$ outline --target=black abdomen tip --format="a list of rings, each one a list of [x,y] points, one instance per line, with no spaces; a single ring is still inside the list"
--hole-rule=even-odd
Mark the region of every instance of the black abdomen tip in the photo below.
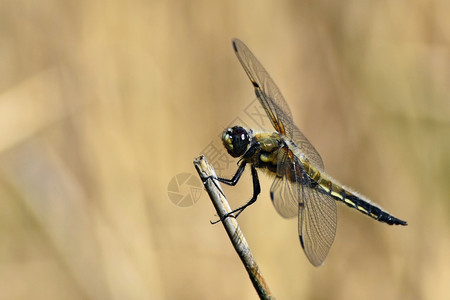
[[[385,222],[390,225],[400,225],[404,226],[408,225],[406,221],[401,220],[389,215],[384,221]],[[382,221],[384,220],[379,220]]]

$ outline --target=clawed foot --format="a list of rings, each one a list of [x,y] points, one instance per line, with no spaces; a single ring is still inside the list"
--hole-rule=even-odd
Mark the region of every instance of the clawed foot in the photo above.
[[[238,217],[245,207],[243,208],[239,208],[228,213],[223,216],[223,217],[216,221],[210,221],[211,224],[216,224],[225,220],[226,218],[231,217],[235,218],[236,219]]]
[[[218,178],[212,175],[207,177],[203,180],[204,185],[207,181],[207,180],[211,179],[212,180],[218,180]]]
[[[213,225],[223,221],[227,218],[229,217],[233,217],[235,218],[238,216],[234,216],[232,211],[231,213],[230,211],[230,213],[225,214],[223,217],[215,221],[211,221],[209,222]]]

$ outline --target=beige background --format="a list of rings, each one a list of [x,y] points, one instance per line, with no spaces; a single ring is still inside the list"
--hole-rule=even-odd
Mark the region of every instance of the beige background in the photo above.
[[[294,119],[321,154],[329,174],[366,195],[397,216],[408,221],[408,227],[388,227],[340,204],[337,238],[323,267],[311,267],[299,245],[296,221],[279,218],[269,200],[270,179],[263,176],[261,199],[238,219],[271,290],[278,299],[444,299],[449,297],[450,267],[449,201],[450,187],[450,2],[446,0],[416,1],[235,1],[216,3],[212,1],[5,1],[0,4],[0,299],[254,299],[258,298],[221,225],[210,225],[216,214],[205,192],[194,206],[180,209],[167,196],[167,184],[175,175],[185,172],[196,174],[191,161],[212,141],[218,141],[218,135],[254,96],[251,85],[232,51],[231,38],[240,37],[261,60],[280,87],[293,112]],[[233,207],[244,203],[251,195],[249,171],[237,187],[225,189]]]

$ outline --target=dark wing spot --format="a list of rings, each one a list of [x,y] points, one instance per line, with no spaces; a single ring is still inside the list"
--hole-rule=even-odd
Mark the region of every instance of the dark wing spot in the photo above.
[[[303,239],[301,234],[299,237],[301,245],[303,249],[305,248],[304,245]]]

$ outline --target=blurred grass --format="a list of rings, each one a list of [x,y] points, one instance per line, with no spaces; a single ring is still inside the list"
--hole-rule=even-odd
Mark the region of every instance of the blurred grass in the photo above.
[[[444,0],[380,2],[376,1],[304,1],[252,2],[165,1],[71,1],[2,1],[0,13],[0,214],[0,299],[166,299],[257,298],[221,227],[208,225],[215,212],[205,195],[191,208],[178,208],[167,198],[167,184],[177,173],[193,172],[192,159],[210,143],[253,97],[252,88],[231,49],[231,38],[240,37],[263,63],[278,84],[291,107],[296,122],[321,153],[328,172],[345,184],[356,188],[395,215],[408,221],[407,228],[391,228],[340,206],[337,237],[325,265],[318,270],[310,266],[300,248],[294,220],[286,221],[276,215],[268,196],[270,179],[263,178],[262,198],[239,219],[272,292],[280,299],[444,299],[449,296],[446,286],[450,279],[449,195],[450,163],[450,35],[449,2]],[[242,184],[226,191],[232,204],[239,205],[251,194],[247,172]]]

